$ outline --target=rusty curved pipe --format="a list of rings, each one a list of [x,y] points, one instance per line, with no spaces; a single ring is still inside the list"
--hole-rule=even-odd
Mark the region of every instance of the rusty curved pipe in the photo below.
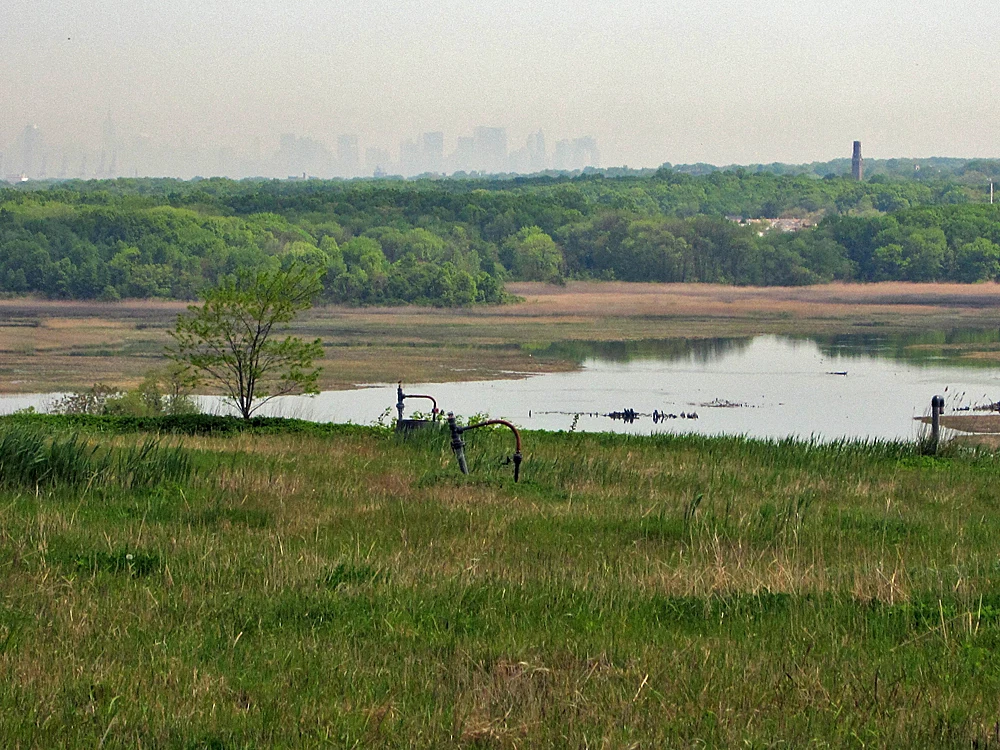
[[[516,453],[521,454],[521,438],[518,428],[508,421],[501,419],[493,419],[467,426],[459,428],[460,433],[470,430],[491,425],[502,425],[508,427],[514,434],[516,442]]]
[[[410,394],[406,394],[403,398],[410,399],[426,399],[432,401],[432,414],[435,422],[439,413],[439,411],[436,400],[434,397],[428,395]]]
[[[463,474],[469,474],[464,452],[465,443],[460,436],[466,431],[492,425],[502,425],[507,427],[514,433],[516,444],[516,450],[513,456],[514,470],[514,481],[519,482],[519,469],[522,462],[521,444],[521,438],[518,428],[509,421],[501,419],[493,419],[462,427],[458,426],[454,413],[448,412],[448,421],[452,437],[452,447],[455,453],[461,470]]]

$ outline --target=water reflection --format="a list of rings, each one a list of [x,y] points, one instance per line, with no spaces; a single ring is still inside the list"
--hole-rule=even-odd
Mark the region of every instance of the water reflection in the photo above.
[[[793,335],[781,337],[792,346],[799,342],[808,347],[818,346],[821,352],[830,357],[876,357],[915,363],[928,363],[972,367],[995,368],[999,362],[970,354],[995,351],[1000,361],[1000,329],[952,329],[943,331],[902,332],[867,332],[821,335]],[[618,363],[627,363],[639,360],[689,361],[707,363],[744,351],[751,345],[755,337],[645,339],[622,341],[562,341],[540,346],[523,347],[538,356],[568,360],[582,364],[591,360]]]
[[[951,365],[967,367],[996,368],[998,363],[990,359],[971,355],[978,352],[1000,352],[1000,329],[977,330],[953,329],[946,331],[928,331],[912,333],[867,333],[801,337],[815,342],[826,354],[848,357],[870,356],[888,358],[917,364],[946,362]]]
[[[737,353],[745,349],[751,344],[753,337],[690,339],[683,338],[663,339],[646,339],[623,341],[567,341],[555,342],[543,347],[529,347],[532,353],[543,357],[561,359],[582,363],[591,360],[619,363],[626,363],[636,360],[663,360],[692,359],[697,362],[708,362],[730,353]]]

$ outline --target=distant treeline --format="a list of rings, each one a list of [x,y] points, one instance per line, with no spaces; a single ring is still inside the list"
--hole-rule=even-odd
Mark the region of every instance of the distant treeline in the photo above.
[[[38,184],[0,190],[0,292],[41,294],[58,298],[166,297],[188,299],[237,269],[272,267],[303,261],[323,268],[325,301],[350,304],[427,304],[453,306],[503,302],[505,279],[560,281],[579,278],[776,285],[805,284],[838,279],[979,281],[1000,276],[1000,212],[984,203],[984,190],[951,180],[823,179],[738,170],[694,176],[663,169],[644,177],[521,178],[502,180],[259,181],[146,179]],[[788,234],[739,224],[735,218],[781,217],[815,218],[818,227]]]
[[[981,188],[988,187],[989,180],[1000,180],[1000,159],[970,159],[939,157],[914,159],[901,158],[883,159],[865,158],[864,173],[870,179],[902,179],[920,181],[934,181],[947,180]],[[852,161],[850,157],[823,162],[815,162],[800,164],[775,163],[720,167],[706,163],[665,165],[677,172],[698,176],[723,171],[743,170],[754,173],[768,173],[776,175],[808,175],[813,177],[850,176],[852,169]]]

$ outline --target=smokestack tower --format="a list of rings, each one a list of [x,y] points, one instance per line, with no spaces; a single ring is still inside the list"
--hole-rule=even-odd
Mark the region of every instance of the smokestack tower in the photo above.
[[[864,164],[861,149],[861,141],[854,141],[853,145],[852,168],[852,176],[855,181],[862,181],[864,176]]]

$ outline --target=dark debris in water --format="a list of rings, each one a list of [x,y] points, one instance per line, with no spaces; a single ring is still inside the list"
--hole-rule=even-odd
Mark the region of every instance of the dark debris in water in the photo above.
[[[597,412],[540,411],[536,413],[549,415],[554,414],[572,416],[577,419],[582,416],[594,418],[601,417],[630,424],[649,418],[656,424],[669,420],[678,419],[698,419],[699,415],[695,411],[687,412],[671,413],[655,410],[651,413],[639,412],[633,409],[624,409],[607,413]]]
[[[704,408],[753,408],[749,404],[741,402],[734,402],[724,399],[717,398],[709,402],[705,402],[698,404],[700,406]]]

